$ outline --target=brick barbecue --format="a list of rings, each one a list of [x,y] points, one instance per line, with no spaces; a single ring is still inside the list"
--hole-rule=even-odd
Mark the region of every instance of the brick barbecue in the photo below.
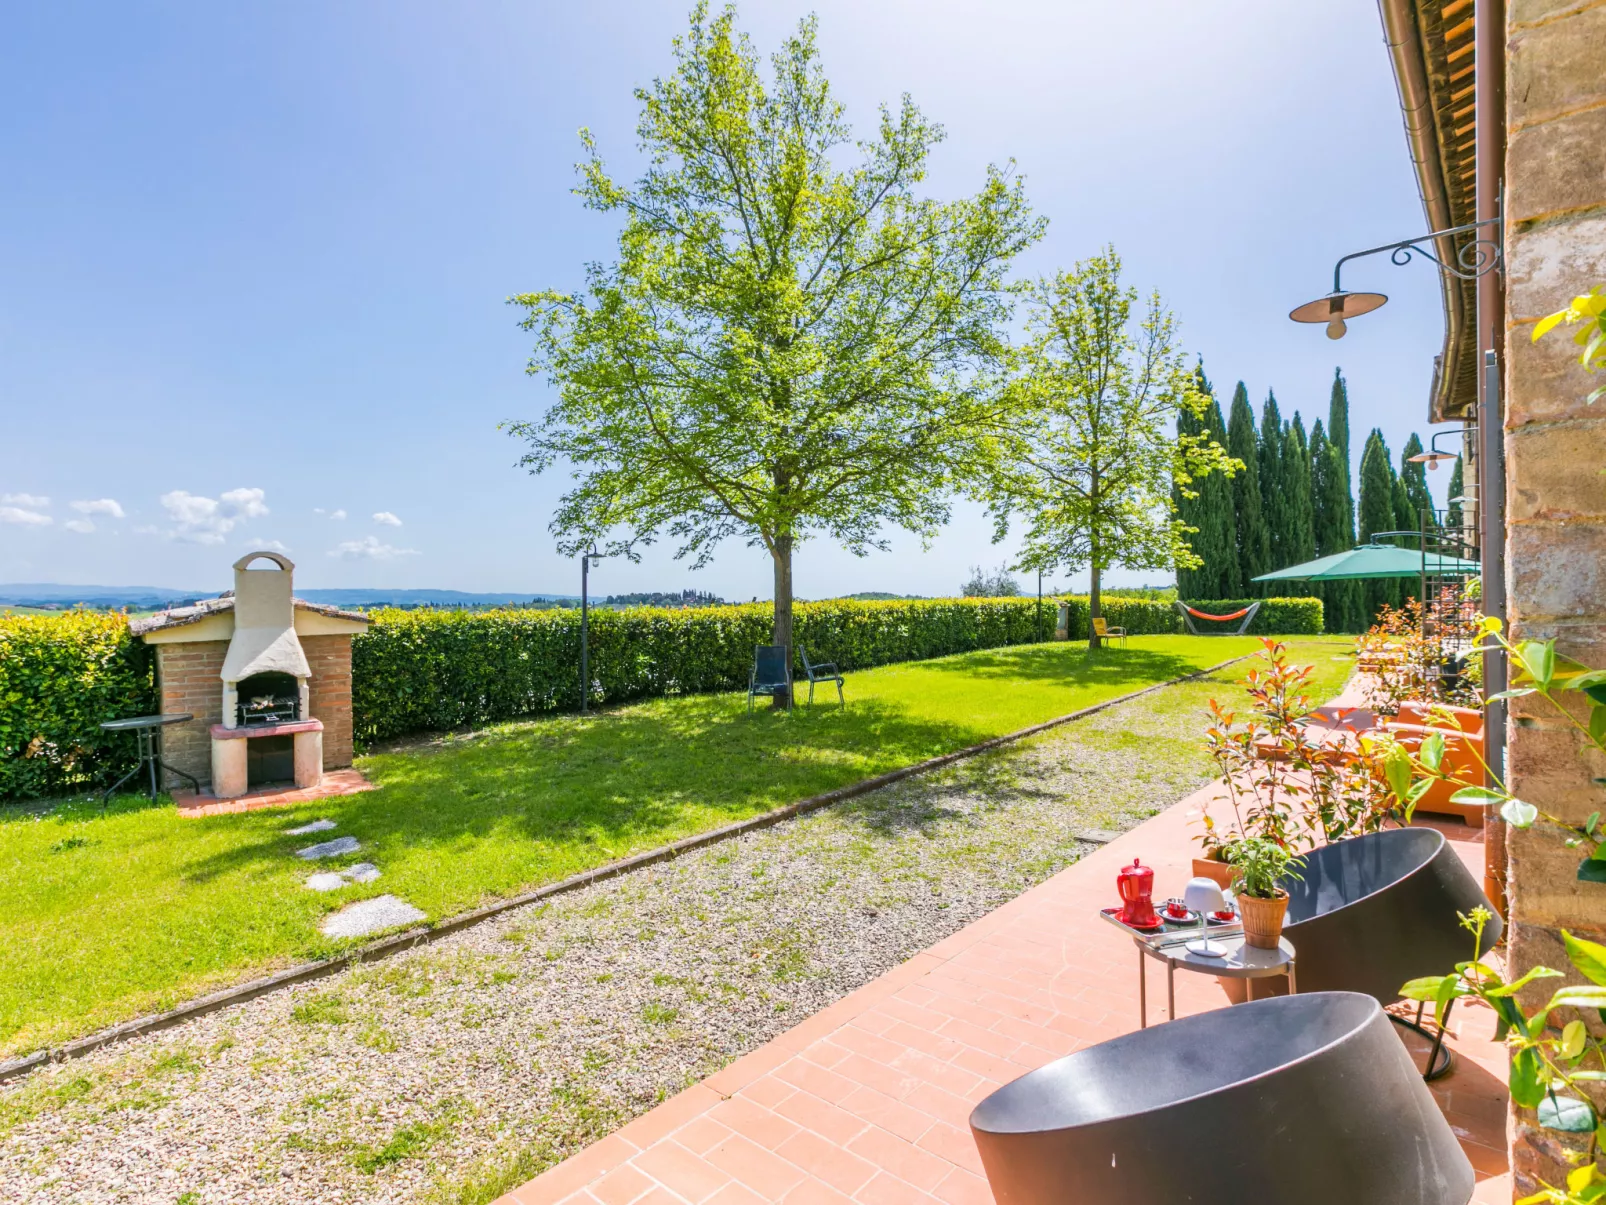
[[[271,784],[289,782],[302,789],[318,787],[325,771],[349,767],[353,759],[351,695],[351,638],[369,624],[365,615],[310,603],[292,596],[293,564],[279,553],[253,552],[234,563],[235,589],[219,597],[132,621],[131,631],[155,648],[162,712],[193,712],[196,721],[167,730],[164,745],[166,761],[210,784],[213,798],[233,799]],[[272,568],[252,568],[265,559]]]

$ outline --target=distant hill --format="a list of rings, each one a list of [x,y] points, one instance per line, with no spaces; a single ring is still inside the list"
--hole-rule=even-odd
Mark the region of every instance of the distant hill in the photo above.
[[[840,596],[843,600],[864,601],[917,600],[927,599],[927,596],[913,595],[906,595],[876,591],[866,591]]]
[[[144,610],[216,596],[219,591],[193,591],[143,586],[64,585],[45,583],[0,584],[0,605],[63,608],[80,605],[98,609],[130,608]],[[378,606],[483,606],[577,599],[577,595],[514,592],[486,593],[436,589],[329,589],[297,590],[298,596],[310,601],[345,607]]]

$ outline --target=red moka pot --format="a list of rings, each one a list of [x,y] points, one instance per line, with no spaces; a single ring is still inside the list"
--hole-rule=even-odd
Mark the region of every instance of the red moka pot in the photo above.
[[[1153,927],[1159,921],[1152,904],[1153,880],[1153,869],[1143,866],[1136,857],[1131,866],[1123,867],[1118,874],[1117,885],[1123,904],[1117,918],[1125,924],[1141,928]]]

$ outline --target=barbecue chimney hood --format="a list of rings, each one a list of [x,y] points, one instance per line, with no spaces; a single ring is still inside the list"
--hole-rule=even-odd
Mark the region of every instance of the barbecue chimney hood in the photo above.
[[[234,563],[234,629],[220,677],[227,683],[235,683],[259,673],[278,672],[300,679],[310,678],[310,668],[295,629],[295,610],[292,592],[293,564],[284,556],[270,552],[253,552]],[[277,570],[251,570],[247,566],[260,559],[273,560]]]

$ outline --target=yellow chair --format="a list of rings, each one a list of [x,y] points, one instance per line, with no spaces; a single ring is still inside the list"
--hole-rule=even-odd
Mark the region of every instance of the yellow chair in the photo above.
[[[1127,635],[1123,627],[1110,627],[1102,616],[1092,620],[1093,633],[1101,639],[1119,639],[1124,646]]]

